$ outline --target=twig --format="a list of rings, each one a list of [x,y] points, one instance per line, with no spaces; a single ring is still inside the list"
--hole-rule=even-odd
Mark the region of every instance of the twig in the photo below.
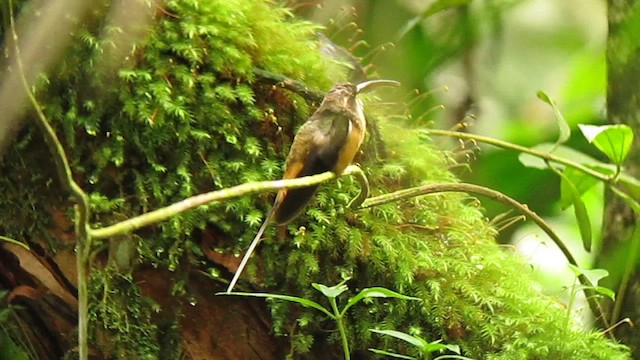
[[[579,163],[554,155],[551,153],[539,151],[526,147],[500,140],[475,134],[452,131],[433,129],[428,129],[423,131],[429,135],[441,135],[473,140],[504,148],[510,149],[524,153],[530,154],[545,160],[569,166],[579,170],[593,177],[606,183],[611,183],[612,178],[602,173],[587,167]]]
[[[15,48],[15,56],[22,84],[27,95],[37,114],[36,123],[42,133],[51,155],[54,160],[60,182],[64,189],[70,193],[76,202],[76,230],[77,238],[76,242],[78,282],[78,299],[79,303],[78,312],[78,344],[80,360],[88,359],[88,330],[87,326],[88,314],[88,292],[87,283],[89,270],[88,253],[90,246],[90,239],[87,232],[89,213],[88,199],[85,193],[74,180],[68,162],[64,149],[38,103],[37,99],[30,89],[25,74],[25,70],[21,58],[14,17],[12,0],[9,0],[9,12],[11,31]]]
[[[305,84],[299,81],[294,80],[280,74],[276,74],[262,69],[254,68],[253,73],[259,78],[267,83],[287,89],[296,93],[308,100],[318,103],[321,102],[325,95],[323,92],[311,89]]]
[[[361,209],[367,208],[401,200],[407,198],[429,194],[445,192],[465,192],[485,196],[502,203],[518,211],[532,220],[545,232],[558,247],[564,255],[569,263],[575,266],[579,266],[569,250],[564,244],[559,237],[543,219],[525,205],[506,195],[497,191],[477,185],[462,183],[438,183],[405,189],[391,193],[367,199],[362,204]],[[599,303],[594,299],[591,289],[593,285],[587,277],[581,274],[578,278],[584,287],[585,296],[593,313],[604,320],[606,328],[608,326],[607,321],[604,315],[604,311]]]
[[[273,191],[285,188],[299,188],[317,184],[328,181],[335,178],[334,172],[326,172],[321,174],[305,177],[295,179],[245,183],[240,185],[194,196],[164,207],[106,227],[95,229],[90,229],[89,232],[93,239],[102,239],[117,235],[129,233],[137,229],[166,220],[175,215],[190,209],[213,202],[241,196],[253,193],[262,192]],[[357,174],[363,172],[357,166],[351,165],[344,171],[343,175]]]
[[[351,200],[347,207],[352,209],[356,209],[360,207],[362,203],[366,200],[370,192],[370,188],[368,180],[365,174],[360,168],[356,166],[358,170],[353,172],[353,174],[360,185],[360,191],[357,197]]]

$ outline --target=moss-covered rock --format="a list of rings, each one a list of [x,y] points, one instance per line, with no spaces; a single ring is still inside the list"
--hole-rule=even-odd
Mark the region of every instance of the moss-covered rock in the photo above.
[[[36,94],[67,148],[75,176],[90,195],[94,226],[107,225],[195,194],[247,182],[279,178],[295,130],[306,118],[314,106],[298,95],[265,82],[253,70],[261,69],[305,82],[309,86],[325,90],[330,86],[328,68],[315,41],[315,25],[293,19],[287,11],[270,2],[254,0],[169,1],[154,11],[154,17],[143,37],[125,52],[109,52],[105,34],[119,30],[104,20],[110,6],[96,7],[88,24],[81,29],[63,62],[46,77]],[[254,258],[248,272],[268,291],[306,297],[323,302],[310,283],[335,284],[347,277],[354,292],[364,287],[381,286],[424,299],[420,302],[377,300],[351,308],[347,323],[352,350],[365,354],[370,347],[392,348],[409,354],[416,350],[370,333],[371,328],[394,329],[461,346],[465,356],[488,359],[627,359],[627,351],[595,332],[585,332],[566,325],[567,310],[537,291],[522,260],[494,244],[494,234],[473,199],[459,193],[422,197],[355,212],[346,206],[359,189],[354,179],[343,178],[323,186],[304,215],[288,226],[283,240],[274,226],[267,230],[259,259]],[[136,263],[180,271],[188,266],[206,270],[216,266],[205,259],[195,234],[210,225],[222,236],[221,251],[240,254],[248,246],[272,200],[272,195],[261,194],[204,206],[128,237],[139,244]],[[1,165],[0,189],[5,194],[0,215],[1,232],[22,239],[46,237],[52,209],[68,206],[59,191],[38,134],[31,129],[23,133]],[[153,302],[144,299],[128,275],[117,275],[107,269],[94,271],[91,304],[95,343],[113,347],[111,353],[124,358],[159,358],[162,348],[142,339],[160,339],[162,330],[153,322]],[[370,154],[383,140],[386,154],[360,157],[375,195],[430,182],[456,181],[448,169],[451,157],[434,147],[429,138],[399,121],[376,115],[383,139],[369,139],[362,152]],[[291,334],[294,355],[331,345],[325,355],[341,353],[333,323],[319,314],[288,304],[271,302],[275,333]],[[116,71],[103,65],[108,54],[125,55],[105,62],[120,64]],[[58,243],[53,239],[49,245],[53,251]]]

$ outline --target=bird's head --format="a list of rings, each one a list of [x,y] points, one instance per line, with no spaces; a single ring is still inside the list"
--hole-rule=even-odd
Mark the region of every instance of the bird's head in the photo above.
[[[338,106],[345,108],[348,108],[355,105],[355,99],[358,94],[371,91],[377,88],[387,86],[399,86],[400,82],[389,80],[370,80],[358,84],[346,83],[339,83],[335,85],[325,97],[323,103],[333,103]]]

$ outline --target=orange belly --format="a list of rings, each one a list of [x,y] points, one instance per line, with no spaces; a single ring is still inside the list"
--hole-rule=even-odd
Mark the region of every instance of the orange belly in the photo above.
[[[363,141],[364,137],[364,132],[363,130],[364,126],[360,125],[352,124],[351,130],[347,136],[345,144],[341,150],[337,161],[333,170],[336,175],[341,175],[344,170],[351,164]]]

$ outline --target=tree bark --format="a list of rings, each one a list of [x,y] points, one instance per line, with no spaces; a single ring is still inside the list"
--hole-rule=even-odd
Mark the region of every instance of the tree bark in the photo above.
[[[607,67],[608,71],[607,110],[608,122],[615,124],[625,124],[631,126],[637,136],[640,131],[640,63],[640,44],[637,40],[640,33],[640,0],[608,0],[608,23],[609,31],[607,45]],[[598,264],[606,263],[606,259],[622,248],[629,248],[631,237],[638,217],[630,207],[619,198],[608,192],[605,207],[603,229],[603,248],[597,259]],[[624,296],[618,298],[622,305],[619,319],[611,319],[612,323],[627,317],[635,324],[640,324],[640,273],[637,268],[631,274]],[[640,333],[637,326],[621,325],[615,331],[616,337],[633,349],[634,358],[640,359]],[[636,137],[625,165],[625,171],[637,178],[640,174],[640,145]],[[631,252],[627,250],[627,256],[631,256]]]

